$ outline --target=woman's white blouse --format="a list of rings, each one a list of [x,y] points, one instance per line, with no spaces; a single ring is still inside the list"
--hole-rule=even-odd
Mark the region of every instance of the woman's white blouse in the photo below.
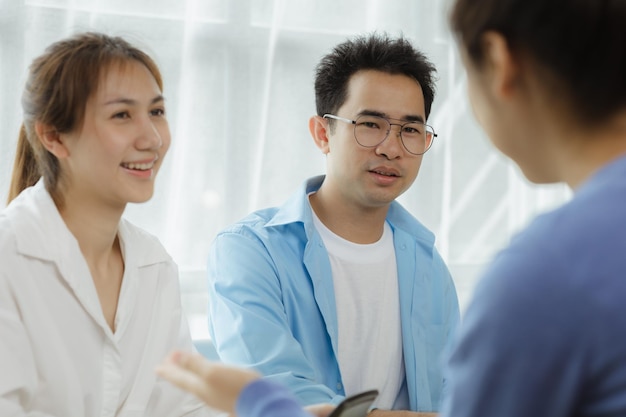
[[[120,221],[119,232],[125,264],[125,268],[113,333],[105,321],[89,269],[74,237],[66,226],[41,181],[23,192],[0,214],[0,416],[111,417],[149,416],[154,417],[197,416],[214,415],[196,400],[156,376],[154,369],[173,348],[193,349],[189,331],[181,309],[177,267],[157,239],[124,220]]]

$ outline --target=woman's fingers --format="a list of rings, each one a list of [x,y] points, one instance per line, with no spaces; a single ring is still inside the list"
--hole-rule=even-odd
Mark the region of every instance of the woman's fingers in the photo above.
[[[157,367],[156,371],[159,376],[167,380],[177,386],[183,389],[201,397],[205,388],[206,390],[205,384],[201,377],[183,363],[179,362],[177,357],[180,352],[175,352],[175,353],[167,357],[163,363]]]
[[[179,387],[197,396],[211,407],[226,411],[233,414],[236,402],[242,389],[250,382],[260,377],[256,372],[209,361],[197,353],[177,351],[169,355],[156,370],[157,374]]]
[[[308,412],[312,414],[316,417],[327,417],[336,407],[335,405],[331,404],[314,404],[316,405],[311,405],[304,407]]]

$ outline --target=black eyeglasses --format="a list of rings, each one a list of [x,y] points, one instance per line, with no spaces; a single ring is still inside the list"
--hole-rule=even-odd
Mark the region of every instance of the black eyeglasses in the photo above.
[[[414,155],[421,155],[427,152],[432,145],[434,139],[437,135],[432,127],[424,123],[417,121],[404,121],[404,123],[391,123],[389,119],[380,116],[370,115],[361,115],[355,120],[348,119],[330,114],[324,114],[323,118],[333,119],[349,123],[354,125],[354,136],[358,144],[364,147],[372,148],[378,146],[386,140],[391,130],[391,126],[395,125],[400,126],[399,130],[401,141],[405,149],[410,153]]]

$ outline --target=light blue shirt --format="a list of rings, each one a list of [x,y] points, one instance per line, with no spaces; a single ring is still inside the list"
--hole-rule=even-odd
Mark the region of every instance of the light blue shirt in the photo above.
[[[255,368],[268,378],[287,386],[304,405],[328,402],[339,403],[345,394],[337,359],[337,343],[338,339],[336,305],[329,259],[321,238],[314,226],[308,194],[318,190],[325,177],[320,176],[308,180],[282,207],[259,210],[219,233],[211,249],[208,266],[210,331],[218,353],[224,362]],[[459,310],[455,287],[447,268],[434,246],[434,235],[405,210],[398,202],[392,202],[386,218],[393,230],[396,255],[406,380],[411,410],[419,411],[438,411],[443,385],[441,355],[459,321]]]

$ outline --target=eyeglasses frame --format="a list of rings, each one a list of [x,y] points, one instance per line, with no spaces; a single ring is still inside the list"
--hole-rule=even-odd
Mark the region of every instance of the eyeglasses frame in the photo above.
[[[387,140],[391,131],[391,127],[395,125],[400,127],[399,133],[402,144],[405,150],[411,154],[416,156],[423,155],[431,148],[435,138],[438,136],[433,127],[420,121],[408,121],[396,119],[392,119],[377,115],[359,115],[359,117],[366,116],[371,116],[378,117],[386,121],[390,126],[384,138],[380,142],[375,145],[368,146],[361,144],[356,136],[356,120],[354,120],[327,113],[322,116],[325,119],[330,119],[342,121],[354,125],[355,127],[353,131],[354,138],[359,145],[366,148],[375,148],[379,146]],[[403,127],[409,124],[416,124],[414,123],[420,124],[432,130],[432,139],[428,147],[421,153],[411,152],[404,143],[404,139],[402,136],[402,131]],[[391,122],[391,120],[396,120],[403,121],[406,123],[400,124]]]

